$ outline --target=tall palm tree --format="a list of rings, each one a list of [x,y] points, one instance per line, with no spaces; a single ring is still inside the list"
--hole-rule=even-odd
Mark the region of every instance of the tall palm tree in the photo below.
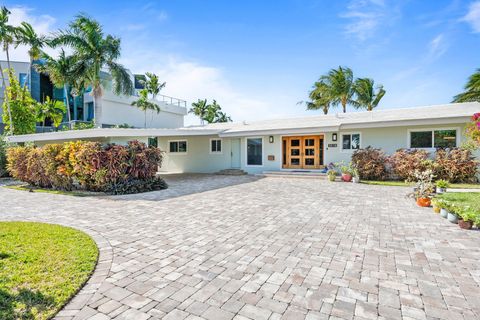
[[[14,43],[16,31],[16,28],[8,24],[10,12],[5,6],[2,6],[0,10],[0,44],[3,50],[6,54],[8,68],[11,69],[10,63],[9,50],[10,46]],[[10,122],[9,129],[9,134],[12,134],[14,131],[14,125],[11,112],[10,104],[8,98],[6,94],[4,94],[4,100],[7,107],[8,114]],[[0,68],[2,79],[3,88],[6,88],[6,83],[3,68],[0,63]]]
[[[315,83],[313,89],[309,94],[310,101],[307,102],[307,110],[316,110],[321,109],[325,115],[328,114],[330,108],[332,103],[332,98],[331,89],[329,85],[325,81],[321,80],[316,82]]]
[[[31,64],[34,60],[38,60],[43,54],[42,48],[43,49],[47,42],[47,38],[42,35],[38,35],[30,24],[26,22],[22,22],[20,26],[17,28],[16,32],[15,49],[20,45],[25,45],[29,47],[28,53],[30,58]]]
[[[207,99],[198,99],[198,101],[192,103],[192,107],[189,111],[189,113],[191,113],[199,117],[201,121],[202,126],[205,122],[205,118],[207,115],[209,105],[207,103]]]
[[[45,122],[47,118],[51,120],[56,128],[61,124],[63,119],[66,109],[65,105],[61,102],[57,100],[52,100],[48,95],[44,102],[40,104],[37,110],[37,118],[39,122],[42,122],[44,128],[45,126]]]
[[[344,113],[346,112],[346,108],[347,104],[351,104],[353,101],[352,97],[353,97],[354,92],[353,88],[354,84],[353,72],[350,68],[346,67],[339,66],[338,69],[334,69],[330,70],[328,74],[320,79],[324,81],[331,87],[332,103],[334,105],[341,105]]]
[[[52,41],[52,46],[65,45],[70,46],[73,50],[78,63],[86,81],[86,85],[91,86],[94,103],[94,113],[95,126],[102,127],[102,120],[101,116],[102,108],[102,100],[105,84],[105,80],[101,78],[101,70],[106,69],[111,76],[113,92],[117,94],[131,95],[133,91],[133,84],[130,76],[128,72],[117,60],[120,56],[120,39],[110,35],[105,35],[101,25],[95,20],[81,13],[69,26],[69,30],[61,31]]]
[[[45,62],[42,64],[35,65],[35,67],[39,72],[47,74],[54,85],[58,88],[63,88],[65,100],[65,104],[67,108],[67,115],[70,128],[71,114],[69,105],[68,92],[68,86],[76,77],[74,70],[75,60],[75,56],[67,56],[64,50],[62,48],[57,59],[53,58],[45,53],[42,56]]]
[[[232,120],[230,116],[229,116],[225,113],[221,111],[218,111],[214,122],[220,123],[227,122],[231,122]]]
[[[146,128],[146,116],[147,110],[157,111],[157,115],[161,110],[160,107],[156,104],[149,101],[148,96],[148,91],[145,87],[144,89],[140,90],[140,95],[139,99],[131,103],[132,106],[135,106],[144,112],[144,128]]]
[[[467,82],[464,88],[466,90],[465,91],[455,96],[453,102],[470,102],[479,101],[480,103],[480,69],[477,69],[475,73],[474,73],[469,77]]]
[[[149,94],[151,94],[153,99],[155,100],[157,95],[159,94],[162,89],[166,86],[166,82],[160,83],[158,76],[154,73],[146,72],[145,74],[147,79],[145,80],[141,80],[142,83],[147,90]]]
[[[377,107],[380,101],[386,93],[382,85],[378,85],[375,89],[374,80],[369,78],[359,78],[355,80],[354,87],[355,96],[356,98],[352,104],[357,108],[364,108],[368,111],[372,111],[373,109]]]

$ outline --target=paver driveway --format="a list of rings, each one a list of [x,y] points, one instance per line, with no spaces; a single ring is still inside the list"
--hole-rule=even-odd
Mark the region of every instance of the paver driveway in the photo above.
[[[406,188],[333,183],[313,179],[194,176],[171,179],[170,190],[134,196],[110,198],[82,198],[18,191],[0,188],[1,219],[34,220],[59,223],[85,229],[94,236],[101,248],[100,264],[90,282],[72,302],[58,314],[58,318],[125,319],[327,319],[437,319],[480,319],[480,232],[462,230],[426,209],[416,207],[411,199],[405,199]]]

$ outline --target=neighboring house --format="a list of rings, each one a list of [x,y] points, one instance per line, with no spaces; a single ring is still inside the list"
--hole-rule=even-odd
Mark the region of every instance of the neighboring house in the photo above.
[[[109,74],[103,71],[101,76],[106,85],[102,103],[102,122],[103,126],[108,127],[125,124],[135,127],[144,127],[145,116],[143,112],[136,107],[130,106],[132,102],[137,99],[137,93],[141,86],[138,80],[143,75],[134,75],[130,73],[132,79],[135,85],[135,89],[131,96],[119,96],[112,93],[110,86]],[[33,99],[42,102],[48,96],[54,99],[65,102],[65,97],[63,88],[57,88],[53,86],[48,76],[37,72],[35,68],[31,66],[29,62],[24,62],[10,61],[11,66],[15,71],[16,75],[19,80],[21,85],[28,85]],[[186,101],[163,95],[158,95],[157,100],[153,101],[160,106],[162,112],[147,111],[147,128],[176,128],[184,125],[184,117],[187,113]],[[94,114],[93,98],[88,91],[85,94],[77,97],[74,105],[73,98],[69,96],[69,104],[72,120],[77,121],[92,121]],[[2,111],[4,88],[0,79],[0,115],[4,112]],[[7,61],[0,61],[2,68],[7,68]],[[0,116],[0,133],[2,132],[3,124]],[[8,85],[8,75],[6,75],[6,85]],[[67,122],[67,116],[65,115],[64,121]]]
[[[249,173],[261,173],[265,171],[292,170],[314,170],[322,168],[331,162],[350,161],[352,153],[357,149],[369,146],[383,149],[388,155],[400,148],[420,148],[433,151],[437,148],[458,147],[464,140],[464,127],[474,112],[480,112],[480,103],[474,102],[412,108],[379,110],[368,112],[357,112],[296,118],[237,123],[224,123],[169,129],[96,129],[15,136],[7,138],[13,142],[33,142],[38,145],[47,143],[77,140],[91,140],[103,142],[123,143],[136,139],[158,147],[166,153],[160,170],[170,172],[189,172],[210,173],[231,168],[242,169]]]

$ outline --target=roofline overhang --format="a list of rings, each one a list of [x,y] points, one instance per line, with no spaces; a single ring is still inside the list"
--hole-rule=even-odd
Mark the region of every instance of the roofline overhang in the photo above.
[[[239,137],[254,136],[265,135],[300,134],[309,134],[323,132],[334,132],[339,130],[339,126],[329,126],[325,127],[298,128],[279,129],[263,130],[239,131],[226,131],[219,133],[219,137]]]
[[[464,124],[468,122],[471,116],[461,116],[459,117],[451,117],[428,119],[400,120],[388,121],[364,122],[358,123],[340,124],[340,130],[347,129],[352,129],[375,128],[391,127],[408,126],[415,126],[430,125],[445,124],[462,123]]]

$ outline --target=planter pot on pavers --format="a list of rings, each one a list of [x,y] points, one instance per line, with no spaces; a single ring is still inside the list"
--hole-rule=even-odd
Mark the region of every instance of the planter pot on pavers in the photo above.
[[[469,230],[472,229],[473,225],[473,222],[471,221],[464,221],[463,219],[459,219],[458,222],[460,228]]]
[[[435,205],[433,205],[433,210],[435,214],[439,214],[441,210],[441,208]]]
[[[334,182],[336,178],[335,176],[328,175],[328,180],[332,182]]]
[[[418,198],[416,201],[417,205],[421,207],[429,207],[431,203],[431,199],[429,198]]]
[[[448,211],[446,209],[442,208],[441,207],[440,214],[443,218],[447,218],[448,214]]]
[[[436,192],[437,194],[441,194],[446,192],[446,188],[442,188],[436,187]]]
[[[447,217],[448,221],[452,222],[450,223],[456,223],[454,224],[458,223],[458,218],[455,214],[448,212],[448,216]]]
[[[348,174],[342,173],[342,180],[345,182],[351,182],[352,178],[352,175]]]
[[[353,177],[352,180],[353,183],[360,183],[360,178],[358,177]]]

